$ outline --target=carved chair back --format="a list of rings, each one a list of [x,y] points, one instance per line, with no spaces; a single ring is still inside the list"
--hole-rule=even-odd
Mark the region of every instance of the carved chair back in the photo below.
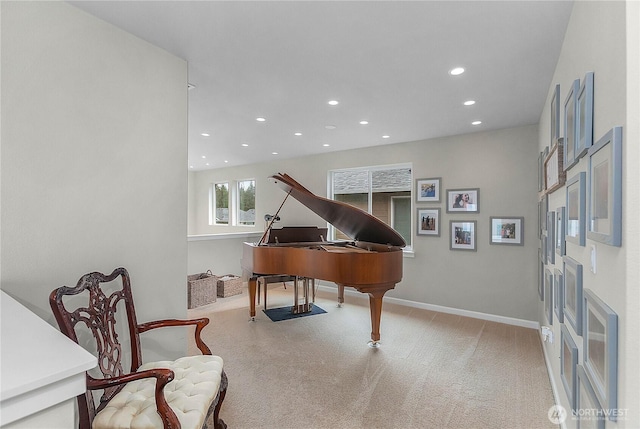
[[[103,378],[108,379],[126,374],[123,369],[123,352],[116,328],[116,309],[125,305],[131,351],[130,355],[131,363],[130,372],[136,372],[142,361],[139,335],[129,275],[126,269],[118,268],[108,275],[96,272],[83,275],[74,288],[63,286],[53,291],[49,298],[51,307],[61,331],[79,345],[78,336],[81,330],[90,332],[95,342],[95,347],[98,359],[98,366]],[[80,427],[88,427],[96,413],[125,386],[121,385],[105,389],[96,408],[92,391],[88,388],[85,394],[77,397],[80,415]],[[78,295],[86,291],[87,300],[82,299],[82,304],[76,304],[80,299],[66,299],[69,306],[73,302],[77,307],[70,309],[66,308],[63,298],[72,295]],[[110,290],[117,285],[115,281],[119,276],[123,286],[107,296],[101,284],[111,283]],[[93,378],[87,373],[87,381]]]

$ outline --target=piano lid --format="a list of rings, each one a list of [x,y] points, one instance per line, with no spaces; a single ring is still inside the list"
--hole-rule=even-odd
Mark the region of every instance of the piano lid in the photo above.
[[[354,240],[403,247],[407,244],[400,234],[383,222],[364,211],[348,204],[317,196],[286,174],[279,173],[271,176],[279,186],[308,208],[332,225]]]

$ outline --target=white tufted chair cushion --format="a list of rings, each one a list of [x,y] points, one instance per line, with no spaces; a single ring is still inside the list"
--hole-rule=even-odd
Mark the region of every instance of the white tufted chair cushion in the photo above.
[[[203,426],[210,406],[217,394],[220,386],[223,367],[223,359],[217,356],[205,355],[199,355],[180,358],[175,361],[161,361],[145,364],[140,367],[139,371],[156,368],[167,368],[173,370],[176,378],[165,386],[164,391],[165,398],[180,422],[182,429],[199,429]],[[96,414],[92,424],[92,429],[140,429],[163,428],[162,420],[156,410],[155,395],[156,378],[149,378],[128,383],[108,404],[103,410]]]

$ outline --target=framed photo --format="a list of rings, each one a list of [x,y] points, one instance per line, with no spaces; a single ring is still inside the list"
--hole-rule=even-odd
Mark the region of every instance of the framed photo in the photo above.
[[[539,201],[538,209],[539,211],[539,235],[541,236],[545,235],[547,228],[546,222],[547,222],[548,201],[548,197],[545,193]]]
[[[541,244],[542,258],[543,264],[547,265],[548,261],[547,259],[548,255],[547,249],[548,247],[547,238],[546,233],[541,237]]]
[[[622,198],[622,127],[615,127],[610,130],[589,149],[589,195],[587,235],[590,239],[614,246],[621,246]]]
[[[545,250],[547,253],[547,261],[550,265],[555,263],[555,211],[547,211],[547,246]]]
[[[566,173],[563,168],[563,153],[564,139],[560,138],[556,142],[545,159],[544,162],[544,177],[545,181],[544,188],[546,193],[550,193],[564,186],[566,179]]]
[[[524,245],[524,238],[523,233],[524,217],[490,217],[491,230],[490,231],[490,244],[520,245]]]
[[[544,291],[545,269],[545,263],[543,259],[543,251],[539,247],[538,252],[539,257],[538,266],[539,264],[538,271],[538,292],[540,300],[543,301],[544,299]]]
[[[417,234],[427,236],[440,236],[440,208],[421,208],[417,210]]]
[[[582,301],[583,295],[583,286],[582,288],[583,272],[582,265],[568,256],[563,256],[563,278],[564,282],[562,307],[564,318],[573,328],[577,335],[582,335],[582,315],[583,305]]]
[[[549,324],[553,324],[553,274],[549,269],[545,269],[545,286],[544,301],[545,315]]]
[[[556,84],[552,97],[551,101],[550,110],[550,130],[551,132],[550,145],[554,145],[560,136],[560,85]]]
[[[543,191],[544,189],[544,159],[543,152],[539,152],[538,163],[538,191]]]
[[[564,105],[564,129],[565,133],[564,138],[564,151],[563,168],[566,171],[576,164],[578,160],[576,156],[576,127],[577,105],[577,97],[580,87],[580,83],[579,79],[576,79],[571,86]]]
[[[451,189],[447,190],[447,212],[472,212],[479,213],[479,188],[471,188],[469,189]]]
[[[593,88],[594,76],[593,72],[589,72],[585,76],[577,95],[576,128],[575,157],[576,161],[586,154],[588,149],[591,147],[593,139]]]
[[[589,428],[598,429],[605,429],[605,422],[604,413],[593,388],[589,380],[583,367],[578,364],[577,369],[576,404],[578,424],[578,429],[585,429]],[[582,412],[579,410],[589,410]]]
[[[562,272],[558,269],[554,269],[554,309],[557,321],[563,324],[564,320],[562,308],[563,290],[564,287],[563,282],[563,276]]]
[[[441,177],[434,178],[416,179],[416,202],[440,202]]]
[[[565,235],[565,206],[559,207],[556,211],[556,222],[555,239],[555,243],[556,253],[561,256],[563,256],[566,254]]]
[[[594,390],[600,404],[606,409],[612,410],[617,408],[617,381],[618,341],[618,321],[617,314],[605,303],[590,290],[585,290],[584,297],[584,328],[583,355],[585,372]],[[607,417],[611,420],[617,420],[614,412]]]
[[[561,335],[560,370],[561,380],[568,398],[570,406],[574,410],[576,410],[576,377],[578,354],[578,350],[574,341],[569,331],[565,325],[561,325]]]
[[[476,251],[476,221],[450,221],[450,250],[467,250]]]
[[[586,186],[585,181],[586,174],[583,172],[580,173],[568,180],[566,188],[566,218],[565,239],[581,246],[585,246],[585,204]]]

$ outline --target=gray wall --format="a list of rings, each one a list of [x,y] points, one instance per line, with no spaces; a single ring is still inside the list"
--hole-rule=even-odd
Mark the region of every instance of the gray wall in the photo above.
[[[583,79],[586,72],[594,71],[594,119],[593,134],[594,142],[614,126],[623,126],[623,238],[621,247],[613,247],[587,239],[584,247],[567,242],[567,254],[583,265],[583,288],[592,290],[619,315],[618,382],[619,407],[631,413],[615,425],[608,421],[607,427],[638,427],[640,420],[638,406],[640,402],[638,364],[640,320],[638,305],[640,300],[638,267],[640,263],[640,233],[637,222],[640,205],[637,198],[640,160],[638,140],[639,134],[638,125],[640,94],[638,87],[638,66],[640,10],[639,2],[575,2],[561,52],[550,88],[546,106],[541,116],[539,128],[539,151],[550,144],[550,105],[553,89],[557,83],[561,86],[561,104],[563,105],[573,79]],[[553,344],[544,343],[551,368],[550,372],[558,395],[559,403],[569,411],[570,407],[560,377],[560,324],[556,321],[552,326],[556,339]],[[566,205],[566,190],[562,188],[549,195],[549,209],[553,210]],[[568,171],[568,179],[588,169],[588,159],[586,156]],[[583,362],[583,337],[576,334],[569,323],[565,323],[575,341],[579,351],[579,364]],[[590,271],[590,245],[596,245],[597,257],[596,274]],[[538,307],[538,319],[541,324],[548,325],[541,301]],[[548,266],[551,270],[562,269],[562,259],[556,257],[556,263]],[[568,418],[566,427],[576,427],[576,422]],[[563,122],[560,135],[564,134]]]
[[[48,294],[56,287],[75,284],[80,276],[91,271],[110,272],[119,265],[128,268],[131,274],[140,323],[162,317],[184,317],[186,313],[185,278],[186,274],[187,192],[187,66],[184,61],[62,2],[1,2],[2,17],[1,270],[1,288],[56,327],[48,302]],[[157,337],[155,333],[147,335],[145,360],[154,359],[156,353],[171,356],[186,351],[186,332],[170,330]],[[166,337],[167,351],[154,341]]]
[[[536,266],[532,263],[537,257],[537,126],[530,126],[369,148],[238,167],[190,173],[190,195],[197,200],[189,208],[197,210],[188,217],[197,223],[188,229],[196,234],[210,234],[243,231],[262,231],[265,225],[261,220],[265,213],[275,213],[286,194],[266,177],[277,172],[288,173],[317,195],[327,196],[327,171],[332,169],[412,162],[414,178],[442,177],[442,190],[469,187],[480,187],[480,214],[447,214],[445,203],[416,205],[416,207],[441,207],[441,237],[414,237],[413,252],[404,258],[404,279],[388,296],[419,302],[532,321],[537,319],[536,301],[537,297]],[[255,228],[208,226],[208,192],[212,183],[222,180],[236,180],[254,176],[257,182],[257,224]],[[208,244],[189,242],[189,269],[195,271],[206,270],[213,264],[217,271],[239,273],[240,240],[212,240]],[[489,244],[489,216],[525,216],[525,246],[498,246]],[[449,251],[449,220],[477,220],[477,252]],[[288,199],[282,210],[280,225],[324,225],[324,221],[293,199]],[[211,255],[211,263],[191,264],[192,260],[209,261],[203,251]]]

